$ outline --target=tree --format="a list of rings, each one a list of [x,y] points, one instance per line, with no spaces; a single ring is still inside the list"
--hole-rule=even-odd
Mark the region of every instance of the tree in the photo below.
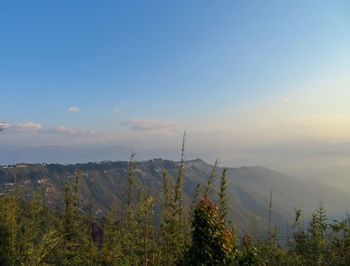
[[[219,161],[220,160],[216,159],[211,171],[211,172],[208,178],[207,179],[207,183],[204,192],[204,196],[207,197],[208,197],[210,192],[212,188],[213,183],[216,181],[217,175],[216,173],[219,162]]]
[[[227,169],[224,169],[222,173],[220,182],[219,201],[219,209],[220,217],[224,222],[228,212],[227,203]]]
[[[175,208],[174,193],[174,189],[172,181],[167,171],[163,170],[162,174],[163,178],[163,185],[161,201],[161,207],[160,234],[160,253],[161,261],[162,265],[173,265],[175,260],[178,258],[182,251],[182,247],[179,243],[178,238],[178,226]]]
[[[109,265],[122,264],[123,259],[123,255],[121,243],[122,236],[121,234],[121,229],[118,223],[117,216],[117,205],[115,200],[112,201],[111,207],[109,211],[103,224],[103,238],[101,247],[100,260],[101,265]]]
[[[9,228],[4,224],[2,223],[0,223],[0,265],[6,266],[11,265],[11,236]]]
[[[174,198],[175,205],[176,215],[178,219],[178,233],[180,237],[179,241],[184,244],[185,243],[184,226],[185,225],[184,216],[183,194],[183,184],[184,174],[185,160],[184,156],[186,139],[186,132],[184,132],[182,141],[181,156],[178,172],[178,175],[175,190],[175,200]]]
[[[136,188],[137,182],[135,158],[135,153],[132,153],[128,164],[127,175],[127,192],[126,190],[127,203],[125,213],[125,218],[122,222],[122,236],[121,240],[122,244],[124,257],[124,261],[126,264],[137,265],[141,262],[140,252],[140,247],[139,238],[141,234],[140,231],[138,216],[139,200],[139,195],[135,194],[141,194],[141,191]]]
[[[154,199],[151,195],[147,197],[143,197],[140,203],[139,212],[141,217],[140,222],[141,227],[142,225],[142,243],[143,257],[142,262],[143,260],[143,265],[146,266],[149,264],[149,259],[150,241],[150,235],[152,230],[150,218],[153,205],[154,205]]]
[[[89,229],[87,229],[86,224],[88,224],[88,221],[84,221],[83,216],[78,207],[80,180],[83,174],[79,171],[76,171],[75,174],[74,179],[72,183],[66,183],[64,189],[64,207],[62,219],[62,233],[63,239],[61,249],[60,260],[62,265],[89,265],[90,262],[89,259],[90,258],[89,253],[90,252],[89,245],[90,235],[88,235]]]
[[[309,249],[311,260],[312,261],[316,263],[316,265],[323,265],[324,263],[324,254],[325,242],[324,235],[327,229],[326,216],[325,210],[322,203],[320,203],[320,205],[318,209],[312,214],[312,218],[308,230],[310,234]]]
[[[238,258],[238,265],[242,266],[259,265],[258,262],[259,259],[258,256],[257,248],[252,244],[251,237],[250,235],[245,235],[243,238],[243,246]]]
[[[228,265],[233,261],[234,251],[234,244],[232,240],[232,232],[226,227],[219,214],[218,207],[211,202],[208,198],[203,197],[198,204],[195,210],[192,225],[192,243],[188,250],[185,254],[182,261],[178,264],[183,265]]]
[[[2,245],[2,249],[7,250],[7,255],[0,255],[3,259],[8,261],[8,265],[16,265],[20,263],[19,258],[21,254],[20,250],[19,233],[19,206],[20,208],[18,193],[16,183],[16,173],[14,173],[14,184],[11,190],[6,194],[0,198],[0,223],[2,226],[3,240]]]
[[[347,215],[343,220],[339,221],[334,221],[334,224],[331,224],[330,226],[332,230],[328,244],[328,248],[330,251],[327,256],[328,260],[334,264],[332,265],[350,265],[350,217],[348,213]]]

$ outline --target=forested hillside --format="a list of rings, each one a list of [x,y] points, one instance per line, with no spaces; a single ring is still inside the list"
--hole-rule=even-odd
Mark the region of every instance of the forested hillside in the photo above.
[[[262,235],[266,230],[268,219],[268,210],[270,193],[272,189],[272,221],[279,229],[279,235],[287,235],[286,228],[287,221],[291,219],[295,208],[303,209],[305,215],[304,220],[308,220],[308,218],[321,201],[325,204],[327,210],[332,217],[342,215],[348,210],[346,203],[350,201],[350,196],[333,188],[318,184],[307,182],[287,176],[263,167],[227,168],[228,190],[228,215],[237,226],[239,234],[249,233]],[[96,215],[103,216],[108,211],[113,200],[120,206],[126,205],[127,172],[128,162],[107,162],[70,165],[49,164],[45,165],[39,164],[22,164],[0,167],[0,194],[12,188],[15,178],[18,187],[24,193],[29,195],[37,188],[45,188],[45,200],[51,207],[59,208],[63,206],[64,183],[72,180],[75,172],[80,171],[82,175],[80,182],[81,206],[85,211],[89,203],[87,199],[91,197]],[[135,163],[137,181],[135,185],[147,193],[157,198],[162,187],[162,171],[166,170],[175,182],[177,175],[179,162],[157,159]],[[184,162],[184,200],[185,206],[189,206],[192,195],[197,184],[205,184],[207,178],[214,167],[198,159]],[[160,210],[160,203],[157,199],[154,210],[157,221],[159,220]],[[219,188],[219,182],[215,181],[211,193],[216,201],[215,195]],[[218,176],[223,169],[218,166],[215,173]]]
[[[230,169],[221,169],[217,164],[209,165],[200,160],[173,162],[160,159],[142,162],[134,162],[133,156],[129,162],[109,162],[68,165],[34,165],[22,164],[1,167],[0,228],[0,265],[199,265],[347,265],[350,259],[348,218],[328,225],[324,205],[315,206],[316,211],[305,219],[310,219],[310,225],[306,224],[303,210],[298,208],[289,210],[293,214],[288,221],[283,218],[284,210],[280,206],[288,201],[290,206],[298,198],[280,199],[283,195],[287,198],[295,189],[307,193],[328,188],[289,179],[283,175],[261,167]],[[278,192],[278,188],[283,189],[286,184],[290,192]],[[286,229],[285,235],[280,233],[283,224]],[[333,192],[329,190],[324,196],[331,197]]]
[[[304,213],[311,215],[312,210],[318,206],[319,202],[323,201],[332,216],[343,214],[347,209],[346,203],[350,198],[349,196],[332,188],[318,184],[305,182],[262,167],[228,168],[228,200],[229,216],[239,228],[239,234],[246,232],[258,234],[264,231],[262,225],[267,225],[268,215],[268,202],[271,189],[273,193],[273,199],[272,218],[273,222],[280,230],[281,235],[285,234],[287,219],[292,217],[294,208],[303,209]],[[95,208],[95,212],[101,216],[105,214],[114,200],[120,205],[126,204],[126,197],[124,192],[127,186],[127,162],[108,162],[67,165],[50,164],[46,165],[36,164],[22,164],[10,166],[3,166],[0,170],[0,191],[4,192],[12,187],[15,177],[18,186],[24,192],[29,194],[38,187],[45,187],[45,193],[46,201],[52,206],[59,208],[63,203],[63,188],[64,182],[71,180],[78,169],[82,173],[81,186],[82,200],[81,205],[84,210],[88,204],[87,198],[91,195]],[[162,187],[162,169],[167,170],[173,178],[173,183],[177,174],[178,162],[157,159],[136,163],[136,175],[139,183],[135,184],[151,195],[157,196]],[[200,159],[185,162],[184,181],[184,200],[187,207],[197,184],[204,184],[213,167]],[[155,212],[158,219],[160,214],[159,202],[156,202]],[[213,193],[219,189],[217,181],[213,185]],[[218,166],[216,174],[223,170]],[[261,224],[258,231],[257,223]]]

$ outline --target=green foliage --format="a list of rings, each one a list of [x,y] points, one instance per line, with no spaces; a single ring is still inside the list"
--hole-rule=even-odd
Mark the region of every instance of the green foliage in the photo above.
[[[175,260],[180,256],[183,247],[179,244],[178,225],[178,220],[176,215],[175,204],[175,193],[173,185],[170,177],[168,173],[163,169],[163,186],[161,202],[161,208],[160,233],[159,231],[161,248],[160,249],[161,259],[162,265],[173,265]]]
[[[208,197],[212,189],[212,187],[217,178],[217,169],[219,162],[219,161],[217,158],[213,166],[209,176],[207,179],[207,183],[205,187],[204,194],[205,197]]]
[[[152,238],[151,238],[153,230],[153,225],[152,227],[151,220],[152,210],[154,203],[154,199],[151,195],[147,197],[143,196],[140,203],[138,212],[139,214],[139,225],[142,229],[141,241],[142,251],[142,259],[143,265],[148,265],[151,257],[153,257],[151,255],[154,251],[153,249]]]
[[[243,238],[243,245],[239,253],[238,259],[237,260],[237,264],[240,265],[258,265],[258,251],[256,247],[252,244],[251,238],[249,235],[245,235]]]
[[[11,260],[11,236],[9,228],[4,224],[0,224],[0,265],[5,265],[3,266],[12,265],[10,264]]]
[[[101,247],[99,261],[101,265],[114,265],[121,264],[123,256],[121,239],[122,239],[120,224],[118,223],[117,216],[117,208],[116,201],[114,200],[103,224],[103,239]]]
[[[228,212],[227,201],[227,169],[224,169],[221,176],[220,188],[219,197],[219,206],[220,218],[224,221]]]
[[[14,265],[19,262],[18,258],[20,255],[20,249],[18,243],[18,224],[19,226],[18,211],[19,201],[17,197],[17,193],[11,193],[0,198],[0,219],[2,228],[1,232],[2,232],[1,238],[3,238],[2,246],[1,249],[7,251],[6,253],[0,254],[1,260],[7,261],[8,265]]]
[[[187,222],[185,218],[185,212],[183,198],[183,185],[184,179],[185,157],[185,154],[186,132],[184,132],[182,141],[181,156],[180,162],[178,170],[177,182],[176,183],[174,201],[175,219],[177,219],[177,232],[178,240],[180,245],[184,245],[186,242],[186,224]]]
[[[64,183],[63,205],[54,210],[48,203],[48,188],[45,184],[39,185],[30,196],[27,191],[18,189],[15,184],[12,189],[0,196],[0,265],[10,266],[25,265],[145,265],[313,265],[350,265],[350,217],[328,224],[325,210],[322,204],[314,211],[308,226],[301,226],[300,221],[303,215],[301,210],[295,210],[295,217],[293,223],[293,234],[285,245],[279,241],[276,235],[263,239],[255,239],[248,235],[238,237],[227,219],[227,170],[222,171],[218,196],[209,199],[215,181],[216,163],[206,183],[200,184],[194,189],[192,200],[183,197],[184,173],[184,136],[182,152],[177,179],[173,179],[165,169],[162,174],[162,193],[151,193],[141,186],[137,174],[136,164],[132,154],[125,177],[127,181],[124,193],[125,203],[113,201],[107,214],[101,217],[96,214],[92,195],[98,188],[97,184],[90,185],[90,197],[84,198],[81,192],[81,182],[87,174],[77,171],[71,181]],[[187,199],[191,206],[189,211],[184,207]],[[88,202],[89,207],[84,211],[83,202]],[[157,217],[157,208],[160,208],[160,217]],[[257,223],[261,228],[266,225]]]
[[[274,266],[282,265],[286,265],[286,260],[285,262],[286,257],[285,250],[277,243],[273,240],[268,240],[270,241],[259,241],[256,245],[255,244],[256,248],[254,255],[255,260],[257,261],[259,265],[276,265]]]
[[[334,265],[350,265],[350,218],[348,215],[344,220],[340,221],[336,221],[330,226],[332,230],[330,236],[328,244],[327,242],[328,247],[331,252],[328,252],[328,257],[329,261],[334,262]]]
[[[59,252],[60,260],[62,265],[90,265],[90,254],[91,250],[89,245],[91,237],[88,225],[88,220],[82,214],[78,207],[79,201],[79,184],[83,174],[80,172],[76,172],[73,182],[69,183],[66,183],[64,193],[64,207],[61,225],[61,235],[64,237],[60,247],[60,254]]]
[[[219,214],[218,207],[205,197],[203,197],[198,204],[197,208],[195,210],[192,225],[192,242],[189,248],[180,264],[185,265],[229,265],[233,258],[234,250],[234,244],[232,240],[232,233],[225,225]]]

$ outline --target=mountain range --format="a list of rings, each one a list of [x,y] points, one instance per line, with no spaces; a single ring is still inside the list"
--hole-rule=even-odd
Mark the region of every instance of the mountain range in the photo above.
[[[272,222],[277,228],[281,235],[286,235],[288,228],[287,223],[293,221],[294,209],[303,209],[305,222],[322,201],[330,217],[338,218],[345,214],[349,208],[348,203],[350,199],[350,195],[335,188],[325,185],[301,180],[261,166],[253,166],[251,167],[227,168],[229,217],[233,222],[240,234],[247,232],[258,234],[256,228],[266,227],[269,213],[269,198],[272,190]],[[127,171],[128,161],[104,161],[90,163],[72,164],[27,164],[5,165],[0,168],[0,193],[6,193],[13,185],[14,180],[25,193],[29,193],[39,186],[45,186],[47,203],[57,207],[62,204],[64,182],[72,179],[76,170],[81,170],[83,174],[81,181],[81,202],[82,208],[87,208],[90,194],[94,204],[94,209],[98,215],[104,215],[114,199],[120,207],[126,202]],[[151,194],[158,198],[162,188],[162,169],[167,170],[175,183],[180,162],[160,159],[149,160],[136,162],[136,172],[139,182],[138,186],[143,188],[144,192]],[[186,206],[189,206],[194,189],[198,183],[204,185],[214,166],[200,159],[185,161],[184,192],[184,199]],[[214,184],[211,195],[215,202],[219,186],[218,179]],[[155,210],[155,216],[159,215],[160,206],[156,203]],[[223,167],[217,167],[217,177],[221,174]]]

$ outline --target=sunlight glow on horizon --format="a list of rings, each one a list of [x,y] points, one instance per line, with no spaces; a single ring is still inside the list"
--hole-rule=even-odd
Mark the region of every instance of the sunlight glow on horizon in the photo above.
[[[176,159],[183,131],[188,132],[188,157],[199,157],[211,161],[219,156],[226,165],[263,165],[302,176],[330,176],[347,177],[350,161],[350,6],[348,1],[206,1],[146,2],[109,1],[102,3],[81,1],[39,2],[33,3],[2,3],[0,10],[1,36],[5,41],[0,42],[0,121],[7,125],[0,124],[0,149],[16,151],[57,146],[73,148],[126,147],[152,155]]]

